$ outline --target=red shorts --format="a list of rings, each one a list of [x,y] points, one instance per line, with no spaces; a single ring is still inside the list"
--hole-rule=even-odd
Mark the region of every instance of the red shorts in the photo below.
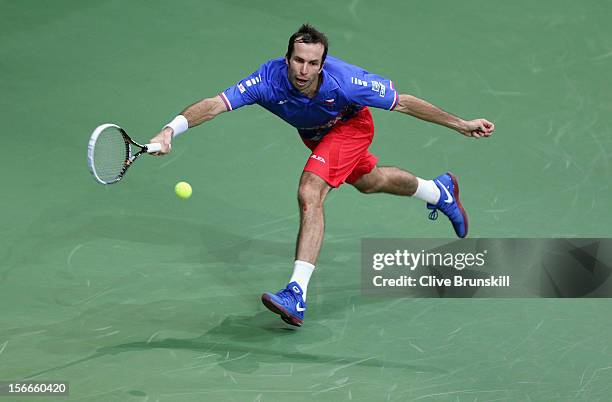
[[[338,187],[345,182],[352,184],[365,174],[371,172],[376,165],[378,159],[367,150],[374,137],[374,126],[371,113],[368,108],[364,107],[352,118],[347,121],[340,121],[319,141],[314,141],[302,139],[305,144],[312,152],[303,170],[315,174],[320,177],[333,187]]]

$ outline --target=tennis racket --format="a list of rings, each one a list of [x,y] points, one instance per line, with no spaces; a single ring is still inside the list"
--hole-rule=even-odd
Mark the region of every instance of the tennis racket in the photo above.
[[[124,129],[115,124],[109,123],[98,126],[94,131],[90,138],[88,146],[88,163],[89,169],[96,181],[102,184],[107,185],[116,183],[122,179],[126,173],[128,169],[141,154],[146,153],[152,153],[161,151],[161,144],[155,143],[141,145],[132,140],[128,135]]]

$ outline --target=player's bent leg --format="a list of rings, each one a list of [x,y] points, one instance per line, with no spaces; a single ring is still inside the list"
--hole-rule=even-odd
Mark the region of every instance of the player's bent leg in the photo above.
[[[363,193],[369,194],[374,193],[385,193],[397,195],[414,196],[427,202],[427,208],[431,210],[429,216],[430,220],[437,220],[438,210],[448,217],[457,236],[463,238],[467,236],[468,228],[468,216],[460,201],[458,183],[456,177],[450,173],[441,174],[434,181],[421,179],[408,172],[396,167],[376,167],[369,173],[365,174],[351,184]]]
[[[412,196],[415,192],[417,188],[417,178],[411,173],[396,167],[381,166],[377,166],[370,172],[362,176],[357,180],[351,184],[358,190],[363,193],[369,194],[376,193],[386,193],[395,195]]]

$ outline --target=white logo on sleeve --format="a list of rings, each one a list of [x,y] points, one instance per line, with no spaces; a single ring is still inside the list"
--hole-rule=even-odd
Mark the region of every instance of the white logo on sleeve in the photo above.
[[[368,83],[367,82],[362,80],[355,77],[351,77],[351,83],[361,86],[367,87],[368,85]]]
[[[446,194],[447,199],[443,201],[446,203],[451,203],[453,202],[453,198],[446,187],[438,180],[435,181],[439,184],[441,184],[440,185]]]
[[[261,76],[257,76],[246,80],[244,82],[248,88],[249,87],[250,87],[257,84],[261,82]]]
[[[240,92],[240,93],[244,93],[246,90],[242,84],[240,82],[237,86]]]
[[[383,83],[376,81],[371,81],[372,85],[372,90],[379,93],[380,97],[384,97],[386,92],[386,87]]]

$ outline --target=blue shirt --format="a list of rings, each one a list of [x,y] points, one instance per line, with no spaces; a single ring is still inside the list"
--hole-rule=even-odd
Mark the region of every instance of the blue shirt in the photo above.
[[[246,105],[257,103],[298,129],[299,134],[305,139],[320,140],[338,121],[349,119],[365,106],[393,110],[398,102],[398,95],[392,81],[366,71],[359,67],[347,63],[337,58],[327,55],[321,75],[322,81],[315,97],[311,99],[298,91],[288,79],[288,68],[284,58],[273,59],[263,64],[252,74],[219,94],[223,100],[228,111],[234,110]]]

